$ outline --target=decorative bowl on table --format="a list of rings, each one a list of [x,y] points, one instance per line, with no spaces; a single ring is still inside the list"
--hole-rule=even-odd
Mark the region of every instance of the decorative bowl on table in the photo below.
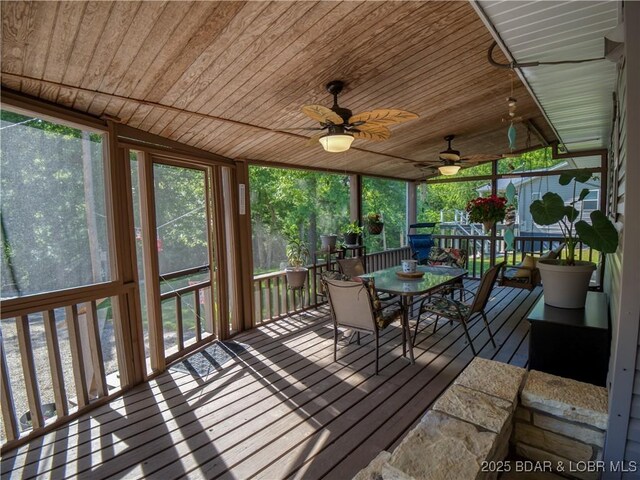
[[[404,279],[419,279],[423,277],[425,272],[421,271],[410,272],[396,271],[396,275],[401,278]]]

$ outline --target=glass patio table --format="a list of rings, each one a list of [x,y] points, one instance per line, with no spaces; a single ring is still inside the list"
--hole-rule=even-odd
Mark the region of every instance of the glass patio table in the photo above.
[[[425,274],[421,277],[414,279],[401,278],[395,273],[402,272],[402,266],[396,266],[362,275],[361,277],[374,279],[376,291],[401,296],[403,311],[402,321],[403,333],[403,356],[406,356],[407,342],[410,356],[410,362],[414,364],[414,358],[409,327],[409,307],[414,296],[423,295],[438,289],[459,279],[467,274],[466,270],[458,268],[443,266],[426,266],[419,265],[416,270]]]

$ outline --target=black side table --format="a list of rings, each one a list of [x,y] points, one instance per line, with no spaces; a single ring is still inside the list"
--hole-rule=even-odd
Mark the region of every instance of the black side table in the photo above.
[[[568,378],[605,387],[609,362],[610,348],[610,331],[607,298],[605,293],[588,292],[585,309],[568,309],[553,307],[545,304],[542,296],[534,306],[526,318],[530,321],[529,368]]]

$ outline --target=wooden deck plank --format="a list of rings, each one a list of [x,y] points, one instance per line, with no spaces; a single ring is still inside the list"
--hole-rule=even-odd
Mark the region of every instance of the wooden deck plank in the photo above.
[[[233,338],[247,348],[211,375],[203,379],[172,370],[127,393],[123,397],[2,457],[3,478],[34,478],[41,475],[58,478],[220,478],[286,478],[349,478],[383,449],[394,446],[473,357],[460,325],[442,322],[435,335],[429,320],[418,334],[415,366],[402,357],[401,329],[394,325],[381,338],[380,376],[373,375],[373,350],[368,336],[361,343],[340,347],[337,362],[333,363],[331,323],[325,306],[321,311],[279,320]],[[519,364],[526,363],[528,326],[523,318],[540,293],[498,287],[489,305],[488,317],[499,348],[494,349],[481,321],[474,321],[469,328],[480,356]]]

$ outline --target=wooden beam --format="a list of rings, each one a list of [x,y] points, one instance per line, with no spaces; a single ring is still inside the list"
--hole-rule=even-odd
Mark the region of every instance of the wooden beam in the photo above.
[[[314,171],[323,173],[343,175],[359,175],[362,173],[351,170],[314,167],[297,165],[284,162],[276,162],[242,158],[236,160],[245,162],[249,165],[254,165],[263,167],[280,168],[308,171]],[[398,177],[374,174],[366,174],[367,177],[378,178],[401,181],[413,181],[410,179]]]
[[[521,178],[547,176],[553,176],[560,175],[564,173],[571,173],[580,170],[595,173],[602,173],[602,167],[589,167],[591,168],[577,169],[567,169],[548,171],[526,172],[511,173],[491,175],[485,175],[465,177],[448,178],[429,180],[424,181],[424,183],[429,184],[452,183],[483,180],[487,180],[507,178]]]
[[[55,314],[54,310],[46,310],[43,314],[44,325],[47,347],[48,357],[51,373],[52,384],[57,416],[62,417],[68,415],[68,404],[61,360]]]
[[[173,157],[186,158],[192,165],[195,160],[204,161],[206,165],[217,164],[222,164],[230,166],[234,166],[234,160],[203,150],[157,135],[122,124],[117,123],[116,130],[120,146],[147,151],[151,153]]]
[[[107,123],[102,119],[86,114],[22,93],[3,87],[0,92],[0,97],[3,104],[10,106],[9,110],[15,110],[19,113],[40,118],[67,125],[73,128],[86,129],[101,133],[107,130]]]
[[[33,355],[33,350],[29,325],[29,319],[27,314],[16,318],[16,323],[18,342],[28,402],[32,425],[34,430],[43,427],[45,422],[43,417],[41,401],[37,379],[36,370]]]

